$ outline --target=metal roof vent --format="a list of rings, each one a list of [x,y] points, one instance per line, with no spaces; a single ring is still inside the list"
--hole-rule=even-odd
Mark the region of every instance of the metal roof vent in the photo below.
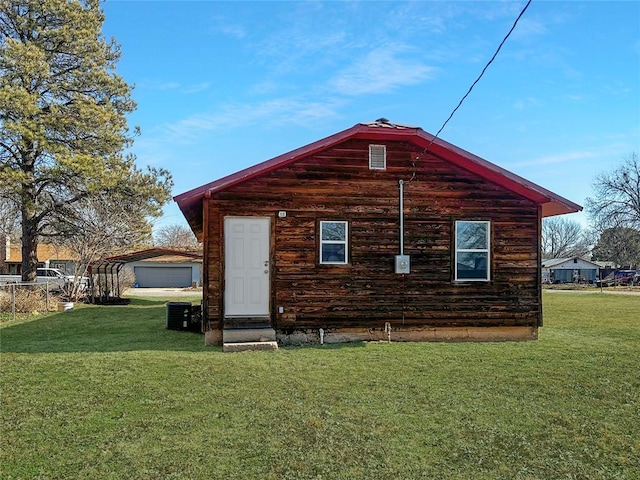
[[[372,170],[386,170],[386,145],[369,145],[369,168]]]

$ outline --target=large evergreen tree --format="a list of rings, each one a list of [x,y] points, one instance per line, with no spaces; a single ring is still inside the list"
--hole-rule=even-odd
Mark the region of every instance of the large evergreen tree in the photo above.
[[[640,230],[626,227],[607,228],[602,234],[592,251],[592,260],[611,261],[618,266],[625,268],[636,268],[640,266]]]
[[[142,171],[136,166],[134,157],[123,153],[131,145],[134,134],[127,126],[126,115],[135,109],[130,86],[114,72],[121,52],[114,40],[106,41],[101,32],[104,17],[98,0],[0,0],[0,180],[2,201],[12,203],[20,211],[22,236],[23,280],[34,280],[37,263],[36,253],[39,238],[44,235],[58,235],[56,225],[70,225],[69,220],[77,215],[76,206],[93,197],[131,199],[130,206],[143,218],[157,216],[170,195],[171,177],[165,170],[149,169]]]

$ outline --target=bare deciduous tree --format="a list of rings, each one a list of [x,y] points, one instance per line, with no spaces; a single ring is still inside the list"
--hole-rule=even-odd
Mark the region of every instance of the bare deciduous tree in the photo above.
[[[189,247],[198,246],[199,242],[191,230],[187,227],[180,224],[171,224],[160,227],[154,236],[155,238],[155,245],[165,247]]]
[[[597,176],[593,184],[594,196],[587,198],[586,208],[594,227],[601,233],[607,229],[617,227],[640,228],[640,160],[636,153],[632,153],[623,161],[622,165],[610,172],[606,172]]]
[[[543,219],[542,230],[542,240],[543,256],[546,258],[556,258],[579,257],[586,255],[590,249],[590,241],[588,232],[579,222],[561,217],[551,217]]]
[[[52,237],[54,243],[65,247],[75,255],[76,263],[73,275],[77,278],[86,276],[89,265],[103,258],[150,244],[151,236],[150,226],[143,213],[136,208],[136,199],[126,196],[108,195],[104,194],[100,197],[86,199],[76,206],[74,214],[65,221],[55,225],[56,235]],[[76,281],[69,289],[67,293],[71,299],[76,299],[82,292],[82,285]]]

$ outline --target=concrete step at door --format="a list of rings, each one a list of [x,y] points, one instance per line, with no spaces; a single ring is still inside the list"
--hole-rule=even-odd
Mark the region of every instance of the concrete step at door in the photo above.
[[[255,328],[251,329],[223,329],[223,343],[233,343],[256,342],[256,343],[263,342],[276,342],[276,334],[274,328]]]

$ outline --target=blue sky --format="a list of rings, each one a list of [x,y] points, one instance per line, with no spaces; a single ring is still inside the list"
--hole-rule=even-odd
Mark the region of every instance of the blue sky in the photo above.
[[[415,125],[435,134],[479,74],[527,1],[419,2],[247,2],[110,0],[103,4],[106,20],[102,31],[107,38],[114,37],[123,49],[117,72],[134,87],[133,96],[139,107],[129,118],[130,126],[138,125],[142,132],[132,148],[140,164],[167,168],[174,176],[173,196],[363,122],[385,117],[396,123]],[[499,55],[439,137],[583,205],[596,174],[613,168],[632,152],[640,153],[640,1],[533,1]],[[173,201],[155,225],[186,223]],[[569,217],[587,223],[584,213]]]

